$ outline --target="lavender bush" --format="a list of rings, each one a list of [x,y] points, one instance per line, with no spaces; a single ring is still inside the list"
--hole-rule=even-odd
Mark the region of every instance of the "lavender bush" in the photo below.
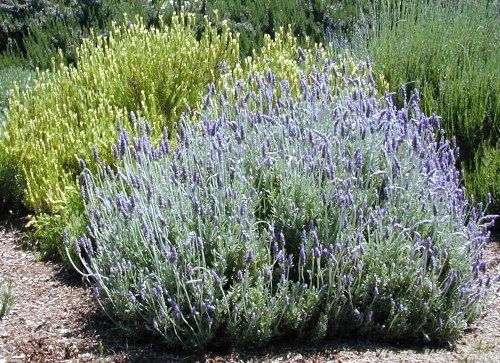
[[[439,118],[422,115],[416,92],[401,110],[394,107],[389,94],[384,100],[375,100],[372,82],[364,76],[344,78],[344,87],[330,87],[331,62],[325,61],[324,68],[302,75],[300,98],[291,98],[287,81],[277,83],[272,73],[252,75],[250,81],[259,84],[258,92],[243,92],[242,81],[234,81],[234,88],[218,92],[210,86],[199,125],[189,123],[190,114],[180,124],[175,144],[166,134],[157,146],[151,142],[148,124],[133,117],[137,134],[134,138],[123,129],[114,150],[117,167],[103,166],[96,176],[86,168],[80,176],[89,224],[86,235],[66,245],[75,247],[99,302],[112,318],[127,331],[136,333],[146,330],[162,335],[167,345],[190,349],[216,345],[259,346],[275,339],[307,336],[315,339],[343,335],[361,334],[396,341],[441,344],[453,341],[477,316],[489,277],[484,276],[483,249],[487,239],[483,211],[466,200],[455,164],[457,149],[439,131]]]

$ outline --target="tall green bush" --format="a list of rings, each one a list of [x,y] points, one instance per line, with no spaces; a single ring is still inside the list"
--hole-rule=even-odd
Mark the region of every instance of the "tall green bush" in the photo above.
[[[425,112],[439,114],[449,137],[456,136],[460,150],[460,160],[469,181],[476,180],[468,185],[468,191],[479,199],[484,200],[488,191],[492,193],[494,202],[491,206],[492,211],[500,212],[500,183],[490,183],[495,177],[495,170],[485,165],[498,164],[498,147],[497,142],[500,137],[500,54],[498,48],[500,40],[500,21],[497,3],[485,0],[475,1],[438,1],[376,2],[375,15],[368,38],[368,51],[374,63],[374,69],[382,74],[396,92],[402,84],[408,96],[412,89],[418,88],[422,95],[422,107]],[[489,160],[482,161],[483,157]]]
[[[169,4],[165,9],[164,2],[155,0],[146,2],[139,0],[126,1],[96,0],[70,1],[56,0],[12,0],[0,4],[0,53],[13,48],[18,55],[22,55],[29,62],[33,69],[37,67],[44,69],[50,68],[52,59],[61,51],[64,62],[69,63],[76,63],[76,50],[84,38],[88,36],[92,27],[95,33],[105,35],[110,31],[114,22],[123,23],[129,17],[133,19],[136,15],[142,17],[147,25],[157,25],[161,14],[172,14],[172,8]]]
[[[279,0],[275,1],[259,0],[254,1],[238,0],[232,1],[217,0],[202,2],[205,5],[196,10],[210,15],[214,10],[223,18],[228,20],[233,28],[240,33],[240,44],[243,55],[251,55],[253,50],[261,48],[265,34],[272,38],[281,27],[287,28],[290,24],[293,33],[298,39],[310,38],[313,42],[324,43],[327,38],[333,39],[349,37],[362,20],[362,14],[369,11],[371,1],[361,0],[329,1],[325,0],[314,1],[300,0]]]

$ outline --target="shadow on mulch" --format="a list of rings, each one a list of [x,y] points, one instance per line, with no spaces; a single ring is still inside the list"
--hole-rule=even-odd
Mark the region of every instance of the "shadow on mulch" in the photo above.
[[[437,349],[454,349],[450,346],[446,348],[405,344],[391,344],[365,338],[351,338],[327,339],[316,344],[303,340],[289,340],[283,339],[269,343],[267,347],[256,349],[239,349],[231,347],[219,347],[190,353],[178,350],[166,350],[159,337],[145,336],[132,338],[125,336],[100,309],[85,317],[86,323],[83,331],[94,337],[98,337],[102,350],[100,354],[95,350],[91,353],[103,360],[110,360],[114,362],[249,362],[287,362],[291,361],[298,362],[306,361],[311,362],[336,361],[348,352],[351,357],[372,353],[374,358],[380,356],[381,352],[395,354],[408,350],[418,353],[424,353]]]
[[[0,202],[0,227],[4,228],[5,230],[10,232],[15,231],[19,231],[24,229],[27,222],[27,213],[24,209],[20,209],[12,210],[7,208],[2,204]]]

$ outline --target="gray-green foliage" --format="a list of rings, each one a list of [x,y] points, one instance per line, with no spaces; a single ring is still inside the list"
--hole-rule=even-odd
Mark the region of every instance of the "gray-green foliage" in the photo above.
[[[439,120],[420,113],[417,93],[401,110],[393,106],[390,98],[378,102],[369,78],[341,76],[344,87],[332,87],[332,63],[326,59],[322,68],[303,75],[299,100],[290,96],[288,81],[277,82],[272,72],[251,75],[250,82],[260,85],[258,90],[248,92],[243,80],[219,91],[212,87],[204,102],[201,124],[193,125],[187,116],[179,126],[175,144],[166,134],[157,147],[152,143],[147,123],[134,118],[137,138],[122,130],[115,151],[117,170],[104,165],[98,174],[86,170],[79,176],[89,222],[86,235],[73,241],[100,303],[121,327],[136,335],[147,329],[163,337],[167,345],[190,349],[213,345],[260,346],[278,337],[318,339],[333,335],[366,334],[393,341],[445,343],[453,342],[470,322],[476,318],[484,291],[479,279],[484,270],[481,251],[487,238],[481,218],[483,213],[469,205],[454,165],[457,154],[449,140],[435,137]]]
[[[29,86],[35,78],[35,72],[32,71],[21,66],[16,66],[12,67],[0,67],[0,137],[1,135],[2,124],[5,119],[4,109],[7,107],[8,99],[12,93],[12,89],[14,88],[15,84],[22,90]],[[12,63],[15,63],[14,59],[12,59]]]
[[[1,279],[0,282],[0,319],[5,316],[9,312],[11,307],[12,307],[13,302],[12,287],[12,281],[9,279],[3,280],[5,279]]]

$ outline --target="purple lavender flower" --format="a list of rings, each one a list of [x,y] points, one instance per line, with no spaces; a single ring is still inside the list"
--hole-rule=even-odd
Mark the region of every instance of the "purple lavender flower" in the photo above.
[[[254,258],[253,253],[253,252],[254,251],[250,250],[248,251],[247,252],[245,258],[245,264],[249,265],[250,264],[251,264]]]
[[[97,286],[93,286],[92,289],[93,296],[96,300],[100,300],[101,295],[100,294],[100,288]]]
[[[69,246],[69,233],[66,227],[63,231],[62,236],[62,242],[65,248]]]
[[[304,245],[302,244],[300,248],[299,255],[299,263],[302,265],[304,265],[306,260],[306,254]]]
[[[153,294],[156,300],[160,299],[163,295],[163,289],[160,283],[158,282],[156,282],[153,286]]]
[[[213,324],[213,318],[208,314],[206,315],[207,321],[207,322],[210,328]]]
[[[218,274],[215,270],[211,270],[210,272],[212,277],[216,284],[220,286],[222,283],[222,281]]]
[[[167,301],[167,302],[170,306],[172,310],[172,313],[174,317],[178,317],[182,314],[181,313],[180,309],[178,305],[172,298],[168,298]]]
[[[351,285],[353,281],[353,277],[349,274],[350,275],[343,275],[341,279],[341,282],[343,286],[347,287],[351,286]]]
[[[138,304],[137,303],[137,301],[135,295],[130,291],[127,292],[127,297],[130,302],[134,305]]]

